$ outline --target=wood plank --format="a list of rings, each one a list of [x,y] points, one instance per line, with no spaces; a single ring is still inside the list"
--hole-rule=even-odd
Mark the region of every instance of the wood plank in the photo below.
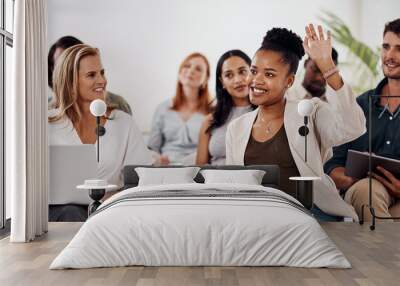
[[[327,285],[398,286],[400,269],[400,223],[378,223],[377,228],[374,232],[370,231],[368,225],[361,226],[357,224],[347,223],[325,223],[321,225],[329,236],[343,252],[352,264],[353,269],[316,269],[281,267],[142,267],[144,266],[74,270],[64,270],[50,271],[48,267],[52,261],[65,246],[80,228],[81,223],[50,223],[49,233],[31,243],[26,244],[18,243],[9,243],[7,239],[0,240],[0,285],[49,285],[53,286],[98,285],[172,286],[189,285],[203,286],[226,285],[232,286],[298,285],[312,286]]]

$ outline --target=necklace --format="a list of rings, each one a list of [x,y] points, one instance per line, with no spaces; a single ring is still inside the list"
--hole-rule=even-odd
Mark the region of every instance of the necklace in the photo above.
[[[271,119],[267,124],[266,127],[266,133],[269,134],[272,132],[271,126],[273,122]],[[261,121],[264,123],[268,122],[262,117],[261,116]]]
[[[263,129],[265,128],[265,132],[269,135],[272,133],[274,128],[272,128],[272,125],[274,121],[281,118],[281,116],[273,118],[268,121],[263,117],[261,113],[260,114],[260,121],[262,121],[255,124],[255,127],[259,127],[259,128]],[[264,124],[267,124],[266,125],[264,128],[263,125]],[[261,122],[264,123],[262,124],[261,123]]]

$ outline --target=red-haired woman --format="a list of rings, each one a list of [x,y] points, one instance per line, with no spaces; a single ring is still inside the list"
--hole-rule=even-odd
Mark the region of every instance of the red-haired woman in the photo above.
[[[199,133],[205,115],[209,113],[209,99],[208,82],[210,73],[210,69],[208,61],[205,56],[199,53],[193,53],[186,57],[180,66],[175,97],[160,104],[157,108],[153,118],[151,133],[149,137],[148,144],[149,148],[161,154],[164,163],[180,164],[189,163],[194,163],[195,153],[197,148]],[[188,158],[193,158],[193,160],[188,160]]]

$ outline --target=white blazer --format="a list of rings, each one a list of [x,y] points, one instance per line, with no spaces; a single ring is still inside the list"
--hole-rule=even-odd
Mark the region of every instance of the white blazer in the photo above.
[[[345,83],[337,92],[328,86],[326,94],[327,103],[317,98],[313,98],[314,108],[309,120],[309,130],[307,148],[308,155],[307,162],[304,161],[305,150],[304,146],[305,142],[304,138],[299,134],[298,130],[304,123],[304,118],[297,113],[297,106],[299,101],[293,96],[286,94],[286,104],[284,114],[284,125],[289,144],[290,150],[301,176],[316,176],[322,179],[314,182],[314,201],[319,208],[329,214],[351,217],[357,220],[357,216],[352,207],[344,202],[338,193],[334,183],[329,176],[324,173],[323,164],[332,156],[331,148],[353,140],[357,138],[366,132],[366,120],[362,110],[356,101],[356,97]],[[226,136],[226,164],[244,165],[244,155],[251,133],[253,124],[258,114],[258,108],[252,112],[247,113],[234,120],[229,124]]]

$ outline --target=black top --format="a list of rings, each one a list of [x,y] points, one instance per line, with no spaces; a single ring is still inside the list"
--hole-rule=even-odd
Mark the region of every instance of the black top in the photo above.
[[[280,186],[281,190],[295,197],[296,191],[296,183],[288,178],[294,176],[299,176],[300,174],[295,163],[289,147],[289,144],[284,126],[282,126],[278,132],[270,139],[264,142],[256,141],[251,135],[250,137],[244,155],[244,165],[278,165],[280,168]]]
[[[372,100],[372,152],[378,155],[400,160],[400,107],[393,113],[392,113],[384,107],[380,105],[380,97],[383,87],[388,83],[388,79],[384,78],[375,89],[370,90],[364,93],[357,98],[357,102],[362,108],[367,119],[367,132],[355,140],[337,147],[333,148],[333,157],[325,163],[324,168],[325,173],[329,174],[335,167],[344,167],[347,159],[347,151],[351,149],[363,152],[368,152],[368,139],[370,130],[368,121],[369,111],[369,96],[373,95]]]

